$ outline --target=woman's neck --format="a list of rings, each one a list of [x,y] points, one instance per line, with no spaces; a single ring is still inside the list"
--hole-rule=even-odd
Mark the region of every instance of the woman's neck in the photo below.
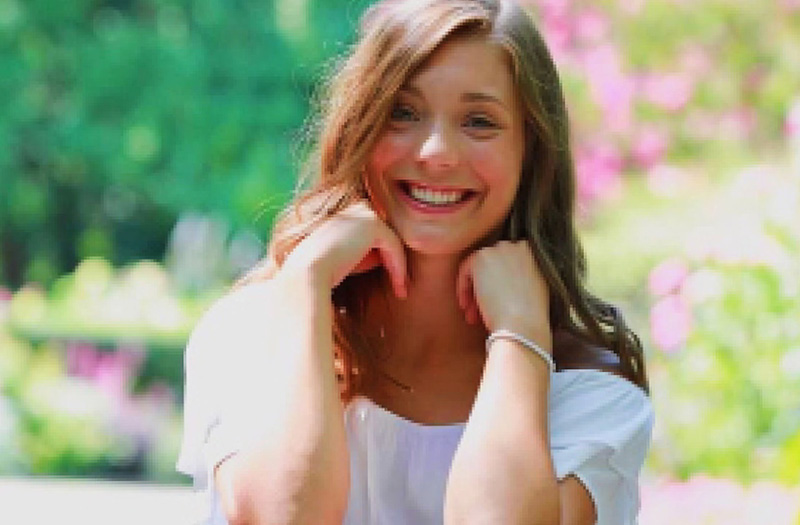
[[[376,320],[382,328],[389,355],[387,364],[395,371],[416,375],[427,370],[433,370],[471,357],[476,358],[484,356],[483,342],[486,336],[485,328],[480,324],[470,325],[466,322],[463,311],[459,307],[456,292],[456,281],[462,257],[425,256],[409,253],[408,258],[409,282],[407,299],[399,300],[390,292],[379,299]]]

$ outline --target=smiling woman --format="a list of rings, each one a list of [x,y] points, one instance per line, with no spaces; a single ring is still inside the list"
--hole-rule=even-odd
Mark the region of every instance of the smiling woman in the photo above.
[[[463,36],[453,36],[430,56],[399,91],[389,116],[386,131],[379,136],[367,162],[368,185],[375,191],[370,200],[374,206],[382,209],[388,221],[411,250],[434,253],[463,252],[473,248],[500,227],[511,206],[519,184],[524,150],[524,122],[509,65],[508,56],[501,47],[480,35],[467,33]]]
[[[653,419],[639,343],[615,309],[586,291],[582,251],[573,226],[574,181],[565,107],[555,69],[541,38],[524,11],[511,1],[471,0],[383,0],[364,14],[360,39],[332,79],[324,95],[319,140],[306,172],[310,183],[275,228],[267,259],[207,313],[195,330],[186,353],[185,437],[179,465],[208,496],[208,523],[499,523],[628,524],[636,522],[638,473],[648,446]]]

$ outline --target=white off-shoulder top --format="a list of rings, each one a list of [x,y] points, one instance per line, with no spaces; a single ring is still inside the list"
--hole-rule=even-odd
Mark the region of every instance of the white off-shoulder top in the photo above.
[[[558,480],[574,474],[593,497],[597,512],[597,525],[635,525],[639,505],[638,478],[650,441],[654,417],[651,402],[642,390],[623,378],[596,370],[566,370],[553,374],[549,393],[550,439],[552,457]],[[346,406],[345,417],[350,457],[351,483],[345,525],[421,525],[442,523],[445,486],[453,457],[466,424],[424,425],[403,418],[381,407],[365,397],[356,397]],[[200,522],[210,525],[227,525],[211,478],[214,466],[236,450],[232,440],[227,439],[210,403],[203,403],[202,381],[193,378],[192,361],[188,360],[183,443],[177,466],[178,470],[192,476],[202,506]]]

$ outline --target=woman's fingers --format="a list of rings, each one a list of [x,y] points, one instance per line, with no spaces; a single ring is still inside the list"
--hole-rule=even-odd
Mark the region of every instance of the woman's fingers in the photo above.
[[[382,259],[378,249],[371,249],[351,272],[353,274],[364,273],[376,268],[382,266]]]
[[[394,290],[398,297],[407,297],[406,263],[404,247],[394,231],[382,221],[366,202],[359,202],[350,206],[326,220],[307,236],[292,252],[288,259],[298,265],[315,268],[322,278],[322,282],[329,283],[332,288],[338,286],[348,275],[360,273],[382,266],[386,269]]]
[[[460,269],[457,284],[458,302],[464,310],[468,321],[475,322],[482,320],[488,329],[504,328],[511,329],[523,334],[534,335],[548,325],[548,302],[547,285],[526,242],[501,241],[495,245],[483,248],[473,253],[465,260]]]

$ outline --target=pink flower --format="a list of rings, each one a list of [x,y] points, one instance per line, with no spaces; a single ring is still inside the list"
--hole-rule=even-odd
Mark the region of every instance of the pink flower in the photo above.
[[[4,287],[0,286],[0,323],[2,323],[7,315],[10,308],[10,302],[13,297],[11,291]]]
[[[784,131],[786,136],[790,138],[796,137],[800,138],[800,99],[796,99],[787,113],[784,125]],[[800,0],[797,1],[800,3]]]
[[[603,111],[603,117],[604,127],[614,132],[627,132],[632,126],[632,109],[635,93],[635,83],[633,79],[624,73],[619,50],[612,44],[606,43],[590,49],[586,51],[583,57],[583,66],[590,88],[590,92],[593,99]]]
[[[524,2],[528,5],[535,6],[541,17],[541,28],[543,36],[554,59],[558,64],[567,60],[572,42],[574,32],[570,10],[570,0],[541,0],[537,2],[531,1]]]
[[[66,351],[66,358],[67,372],[74,376],[84,378],[90,378],[94,376],[97,366],[99,358],[99,353],[95,347],[90,344],[81,342],[73,342],[67,344]]]
[[[640,13],[645,4],[646,0],[628,0],[627,2],[623,2],[614,7],[620,9],[620,11],[630,16],[634,16]]]
[[[662,262],[652,269],[649,276],[649,288],[651,293],[656,296],[663,296],[678,291],[688,275],[689,271],[685,263],[681,260],[677,258],[671,258]]]
[[[653,74],[643,77],[641,86],[643,98],[647,101],[667,111],[676,112],[684,108],[691,98],[694,91],[694,83],[690,76],[684,73],[673,73],[669,74]]]
[[[685,49],[680,56],[679,61],[682,70],[692,79],[696,82],[707,77],[712,73],[713,65],[713,61],[706,48],[696,44],[693,44]]]
[[[528,2],[532,4],[538,5],[544,16],[551,16],[556,15],[565,16],[569,14],[569,11],[571,0],[540,0],[537,2]]]
[[[618,193],[621,189],[622,157],[613,145],[606,143],[596,143],[594,144],[585,144],[577,150],[576,159],[576,170],[578,182],[578,199],[584,201],[592,201],[598,199],[608,198]]]
[[[573,29],[571,23],[570,16],[566,13],[562,14],[557,12],[548,13],[546,10],[542,18],[542,31],[543,37],[555,61],[560,63],[566,60],[570,49],[573,37]]]
[[[144,359],[144,350],[134,347],[121,347],[112,353],[103,353],[98,361],[93,380],[103,391],[118,402],[122,402],[130,392],[134,381],[139,372]]]
[[[679,295],[670,294],[660,299],[651,309],[650,317],[651,335],[654,343],[665,352],[672,353],[679,349],[686,341],[691,330],[692,320],[690,309]]]
[[[668,139],[665,133],[659,129],[652,126],[647,126],[642,129],[634,139],[631,152],[635,162],[641,167],[648,170],[662,161],[669,147]]]
[[[757,116],[755,112],[752,108],[743,107],[730,111],[719,116],[717,136],[731,140],[746,140],[754,130],[757,124]]]
[[[577,15],[576,24],[576,31],[578,39],[584,42],[588,42],[592,43],[600,41],[607,35],[609,25],[607,17],[599,11],[594,9],[587,9]]]
[[[121,403],[128,394],[129,379],[114,353],[105,353],[100,356],[93,381],[100,389],[103,392],[117,403]]]
[[[800,0],[783,0],[780,4],[781,9],[790,14],[796,11],[800,10]]]

